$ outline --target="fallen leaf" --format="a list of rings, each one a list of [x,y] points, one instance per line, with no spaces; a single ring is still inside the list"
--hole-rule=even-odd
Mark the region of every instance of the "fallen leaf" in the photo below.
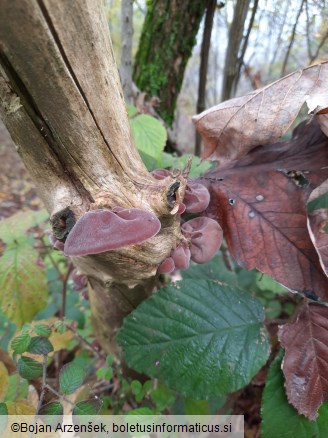
[[[328,107],[328,61],[326,61],[292,73],[265,87],[247,95],[226,101],[198,115],[193,117],[196,128],[203,137],[204,141],[203,159],[219,160],[221,164],[243,157],[256,146],[276,142],[287,130],[295,119],[304,103],[312,98],[311,105],[317,107],[315,103],[317,96],[327,96],[320,101],[320,107]]]
[[[298,413],[303,415],[311,420],[315,420],[318,414],[318,409],[323,402],[328,400],[328,382],[327,378],[328,360],[328,307],[317,304],[310,304],[306,302],[299,311],[296,321],[279,328],[279,339],[282,346],[285,350],[285,355],[282,368],[285,378],[285,385],[287,393],[288,401],[297,409]]]
[[[21,400],[13,402],[11,401],[6,402],[6,403],[8,410],[8,415],[15,415],[19,416],[24,415],[35,415],[35,410],[34,406],[30,404],[27,400]]]
[[[322,268],[328,276],[328,235],[326,229],[328,225],[328,209],[318,209],[309,215],[309,223],[310,235],[313,243],[318,253],[320,261]]]
[[[315,299],[319,297],[328,300],[328,280],[320,264],[319,257],[308,233],[306,202],[312,190],[328,178],[328,140],[320,130],[317,124],[314,120],[311,124],[303,124],[297,128],[291,140],[256,148],[243,159],[209,172],[198,180],[206,185],[211,195],[211,201],[204,215],[218,221],[223,229],[225,238],[232,255],[241,266],[247,269],[255,268],[268,275],[289,289]]]

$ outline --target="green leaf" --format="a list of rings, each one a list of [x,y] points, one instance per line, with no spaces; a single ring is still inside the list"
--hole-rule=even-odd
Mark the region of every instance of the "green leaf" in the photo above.
[[[56,402],[51,402],[46,404],[42,406],[38,413],[38,415],[51,415],[62,416],[63,414],[63,408],[62,404],[58,401],[54,401]]]
[[[47,337],[47,338],[51,335],[52,331],[50,327],[48,325],[44,324],[39,324],[33,327],[33,331],[38,335],[40,336]]]
[[[55,330],[60,334],[64,334],[67,330],[67,325],[65,325],[69,322],[65,321],[67,322],[61,320],[57,320],[56,322],[55,320],[54,326]]]
[[[0,416],[7,415],[8,415],[8,412],[7,407],[5,403],[1,402],[0,405]]]
[[[74,363],[68,363],[62,367],[60,371],[59,378],[60,390],[65,394],[71,394],[75,392],[77,388],[81,386],[86,376],[84,370],[79,366]]]
[[[265,314],[259,301],[240,290],[212,281],[194,279],[181,281],[160,290],[138,306],[126,319],[117,337],[118,342],[123,348],[124,356],[129,366],[152,377],[158,377],[168,386],[190,397],[205,399],[234,391],[246,385],[266,361],[269,354],[269,344],[263,322]]]
[[[158,410],[161,411],[173,404],[176,398],[172,390],[162,385],[160,385],[160,386],[153,390],[150,395],[151,398],[154,402]]]
[[[53,351],[53,346],[49,340],[45,337],[41,336],[37,336],[32,338],[28,348],[28,352],[32,354],[43,355],[45,355]]]
[[[4,219],[0,221],[0,238],[7,244],[12,242],[15,240],[21,241],[24,235],[28,229],[33,227],[45,221],[49,216],[45,209],[37,211],[31,211],[20,212],[16,213],[8,218]]]
[[[310,437],[323,438],[327,437],[328,425],[328,403],[323,403],[319,410],[319,415],[316,421],[310,421],[302,415],[299,415],[292,405],[289,404],[286,395],[284,385],[284,378],[281,369],[281,363],[283,355],[281,352],[271,366],[267,378],[262,400],[262,419],[261,430],[263,438],[275,438],[279,437],[288,438],[308,438]]]
[[[33,359],[29,357],[22,356],[18,361],[17,367],[20,375],[22,377],[29,380],[39,378],[42,374],[42,364]]]
[[[92,398],[94,399],[85,400],[77,403],[73,409],[72,414],[73,415],[97,415],[100,411],[102,407],[103,403],[101,399],[97,398]]]
[[[141,391],[142,393],[142,386],[141,382],[140,382],[137,380],[133,380],[131,383],[131,388],[132,394],[136,395],[140,393]]]
[[[139,149],[139,153],[142,160],[149,172],[162,167],[161,162],[161,161],[158,157],[156,158],[149,155],[140,150]]]
[[[222,253],[218,254],[208,262],[204,264],[197,264],[192,262],[190,266],[187,270],[182,270],[181,274],[184,279],[206,279],[219,280],[223,282],[227,283],[231,285],[237,285],[237,277],[235,273],[228,270],[223,262],[222,257]]]
[[[114,355],[112,354],[108,354],[110,355],[107,355],[106,359],[106,363],[108,366],[112,366],[114,359]]]
[[[2,403],[4,402],[0,403],[0,436],[3,434],[7,427],[8,413],[8,411],[6,403]]]
[[[260,290],[265,291],[270,291],[276,294],[288,293],[288,290],[270,277],[266,275],[259,272],[258,274],[257,272],[257,286]]]
[[[26,352],[31,341],[31,336],[27,333],[21,333],[23,334],[17,336],[13,339],[11,343],[11,347],[14,352],[15,353],[20,354]]]
[[[210,415],[211,413],[210,409],[209,402],[208,400],[196,400],[189,399],[185,400],[185,414],[188,415]]]
[[[10,401],[14,402],[18,400],[25,399],[27,398],[28,392],[28,382],[27,380],[22,378],[19,374],[14,374],[9,377],[9,382],[7,390],[4,399],[4,401]]]
[[[324,193],[324,194],[320,196],[312,201],[308,203],[307,209],[309,213],[313,213],[315,210],[323,208],[326,209],[328,208],[328,193]]]
[[[28,245],[16,245],[7,248],[2,257],[1,261],[0,284],[0,305],[2,310],[12,322],[16,323],[18,326],[22,326],[25,322],[30,322],[37,313],[47,305],[48,290],[46,274],[43,269],[38,266],[37,261],[39,256],[37,251]]]
[[[139,408],[133,409],[127,412],[126,415],[127,415],[146,416],[151,415],[151,416],[156,415],[156,411],[153,410],[153,409],[146,407],[141,407]],[[144,419],[143,421],[147,423],[147,419]],[[142,418],[140,419],[142,422]],[[134,424],[133,422],[132,424]],[[139,424],[139,421],[138,422]]]
[[[128,104],[127,103],[127,107],[128,117],[131,118],[137,115],[138,114],[138,110],[137,109],[134,105]]]
[[[165,129],[161,123],[156,119],[149,115],[142,114],[131,119],[130,121],[133,137],[137,146],[138,150],[156,159],[160,158],[163,150],[166,143],[167,138],[167,134]]]
[[[167,168],[177,168],[183,171],[191,155],[186,154],[179,157],[164,152],[162,155],[162,167]],[[195,178],[202,175],[214,165],[210,162],[205,160],[203,162],[199,157],[193,156],[192,164],[189,175],[190,178]]]

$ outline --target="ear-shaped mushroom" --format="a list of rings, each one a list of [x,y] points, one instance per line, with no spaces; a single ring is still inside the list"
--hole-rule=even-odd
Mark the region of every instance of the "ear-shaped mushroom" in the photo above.
[[[87,281],[88,281],[86,276],[78,273],[77,269],[74,269],[71,274],[71,278],[73,281],[73,289],[76,291],[80,292],[84,290],[87,286]]]
[[[151,213],[135,207],[130,209],[116,209],[119,211],[114,212],[104,209],[90,211],[84,214],[76,223],[70,232],[64,246],[64,254],[70,256],[82,256],[100,253],[121,248],[133,244],[138,244],[143,242],[156,235],[159,231],[161,227],[160,221]]]
[[[52,246],[57,249],[61,251],[64,251],[64,243],[56,239],[54,235],[52,234],[49,235],[49,240]]]
[[[169,170],[165,169],[156,169],[151,172],[152,176],[158,180],[161,180],[171,175],[172,177],[172,173]]]
[[[177,269],[186,269],[189,267],[191,254],[189,247],[185,244],[181,244],[176,247],[171,256]]]
[[[206,187],[199,183],[189,181],[187,185],[185,195],[183,201],[186,206],[186,212],[191,213],[199,213],[205,210],[209,204],[210,200],[210,194]]]
[[[192,260],[197,263],[204,263],[210,260],[216,253],[220,247],[222,242],[223,234],[221,227],[215,220],[205,217],[198,217],[186,222],[181,226],[181,230],[185,237],[191,240],[190,252]]]
[[[173,259],[170,257],[169,257],[165,259],[164,260],[159,266],[157,272],[160,273],[164,274],[165,273],[170,273],[175,269],[175,265]]]

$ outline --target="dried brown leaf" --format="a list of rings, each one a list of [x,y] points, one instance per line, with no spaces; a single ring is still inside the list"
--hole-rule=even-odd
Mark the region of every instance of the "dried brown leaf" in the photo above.
[[[328,236],[327,232],[328,222],[328,209],[319,209],[308,215],[309,219],[310,235],[314,245],[318,253],[321,265],[324,271],[328,276]]]
[[[320,111],[320,114],[318,113],[317,117],[321,128],[323,132],[324,132],[327,137],[328,135],[328,114],[326,113],[321,113]],[[328,107],[327,110],[326,108],[327,112],[328,112]]]
[[[309,235],[307,227],[307,218],[306,201],[312,190],[328,178],[328,139],[322,133],[314,121],[310,124],[303,124],[298,127],[292,140],[258,148],[249,153],[245,158],[226,167],[208,173],[200,179],[210,191],[211,200],[205,215],[218,221],[223,229],[230,252],[237,262],[246,269],[256,268],[271,277],[291,290],[315,299],[319,297],[324,300],[328,300],[328,280],[321,267],[318,255]]]
[[[256,146],[276,142],[287,130],[293,122],[305,102],[310,100],[313,110],[318,106],[315,102],[320,99],[320,109],[328,105],[328,62],[324,62],[295,72],[261,89],[255,91],[245,96],[232,99],[222,103],[194,117],[193,120],[199,133],[204,137],[204,149],[203,158],[218,160],[223,163],[243,157]],[[324,102],[317,96],[326,96]]]
[[[327,376],[328,362],[328,308],[322,305],[305,303],[302,307],[295,322],[287,324],[279,329],[279,339],[283,348],[285,348],[285,355],[283,363],[283,372],[285,376],[285,384],[288,400],[297,410],[301,414],[312,420],[316,419],[318,408],[323,402],[328,400],[328,380]]]

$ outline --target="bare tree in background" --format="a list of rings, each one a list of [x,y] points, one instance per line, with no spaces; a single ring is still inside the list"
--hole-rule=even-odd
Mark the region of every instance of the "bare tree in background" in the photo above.
[[[210,47],[210,43],[214,16],[217,0],[209,0],[205,18],[204,28],[203,35],[201,51],[201,60],[199,74],[198,98],[197,103],[197,113],[200,113],[205,110],[206,84],[207,80],[208,60]],[[201,148],[201,139],[200,135],[196,131],[195,152],[195,156],[200,156]],[[220,3],[220,7],[224,6]]]
[[[236,79],[238,75],[238,66],[242,61],[239,56],[240,49],[243,37],[245,23],[250,4],[250,0],[237,0],[234,11],[233,21],[232,21],[229,32],[229,39],[226,53],[225,66],[222,89],[222,100],[226,100],[232,97],[233,91],[236,87]]]
[[[124,96],[126,103],[131,103],[133,95],[132,76],[132,55],[133,33],[133,0],[122,0],[121,7],[121,38],[122,42],[121,51],[121,58],[120,75],[122,86]]]

